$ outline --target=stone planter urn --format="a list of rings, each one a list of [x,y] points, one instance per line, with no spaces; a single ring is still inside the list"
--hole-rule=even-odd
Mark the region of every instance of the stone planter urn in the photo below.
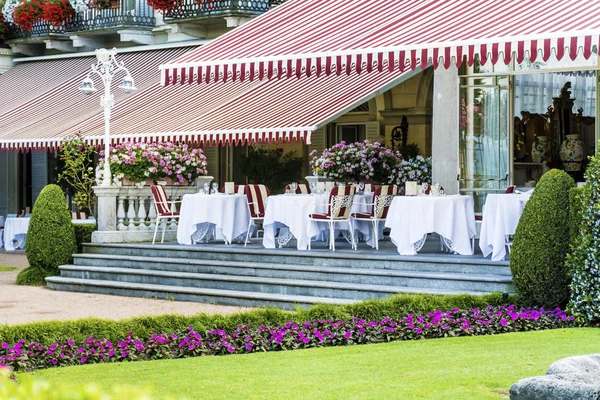
[[[584,158],[584,146],[578,134],[574,134],[572,135],[567,135],[561,146],[560,152],[559,154],[564,168],[566,172],[578,172],[581,170],[582,162]]]
[[[538,136],[534,144],[533,142],[531,154],[533,163],[540,163],[543,161],[548,160],[549,153],[548,142],[548,136]]]
[[[205,188],[205,184],[208,184],[210,189],[210,185],[214,178],[213,176],[198,176],[195,181],[198,189],[198,191]]]

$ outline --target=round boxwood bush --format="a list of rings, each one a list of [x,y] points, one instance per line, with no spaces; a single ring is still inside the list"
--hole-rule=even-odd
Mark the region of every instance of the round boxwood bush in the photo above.
[[[570,207],[569,200],[569,190],[575,186],[574,180],[564,171],[553,169],[544,174],[524,209],[514,236],[513,244],[510,258],[510,266],[517,294],[523,304],[550,307],[565,305],[569,298],[569,289],[570,275],[565,265],[565,258],[569,248]]]
[[[40,271],[36,276],[49,276],[58,274],[58,266],[72,262],[72,255],[77,249],[74,229],[64,194],[59,186],[52,184],[47,186],[40,192],[33,209],[25,248],[30,268]]]

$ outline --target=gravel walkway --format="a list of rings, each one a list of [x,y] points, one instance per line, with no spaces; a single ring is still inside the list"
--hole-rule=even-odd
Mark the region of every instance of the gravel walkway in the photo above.
[[[16,286],[15,282],[19,269],[28,266],[26,256],[22,253],[12,253],[0,252],[0,266],[12,266],[20,268],[14,271],[0,272],[0,324],[7,324],[11,325],[44,320],[69,320],[88,317],[93,317],[111,319],[121,319],[137,316],[171,314],[191,315],[200,313],[215,314],[229,314],[249,310],[242,307],[222,306],[202,303],[182,302],[116,296],[55,291],[40,287]]]

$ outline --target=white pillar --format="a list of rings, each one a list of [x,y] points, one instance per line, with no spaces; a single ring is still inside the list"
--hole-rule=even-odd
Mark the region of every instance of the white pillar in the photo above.
[[[459,85],[458,70],[454,65],[447,69],[440,65],[434,72],[434,87],[432,133],[432,183],[439,182],[444,188],[446,194],[458,194],[459,184],[457,177],[459,170],[459,135],[458,131],[459,123]]]

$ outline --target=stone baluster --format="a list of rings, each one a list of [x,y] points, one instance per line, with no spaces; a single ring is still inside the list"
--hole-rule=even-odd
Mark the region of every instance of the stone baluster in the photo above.
[[[147,227],[145,223],[146,219],[146,209],[145,205],[146,197],[144,194],[139,194],[138,197],[138,202],[139,202],[137,214],[137,218],[139,222],[139,226],[138,229],[142,231],[148,230],[147,229]]]
[[[154,231],[154,230],[156,226],[156,219],[157,215],[156,208],[152,194],[148,197],[150,198],[149,207],[148,218],[150,222],[149,230]]]
[[[134,194],[130,193],[128,197],[127,219],[129,224],[128,229],[129,231],[136,230],[137,230],[137,216],[135,208],[136,204],[136,197]]]
[[[124,223],[125,221],[126,214],[125,213],[124,202],[125,198],[122,194],[118,196],[117,218],[117,229],[120,230],[126,230],[127,228]]]

